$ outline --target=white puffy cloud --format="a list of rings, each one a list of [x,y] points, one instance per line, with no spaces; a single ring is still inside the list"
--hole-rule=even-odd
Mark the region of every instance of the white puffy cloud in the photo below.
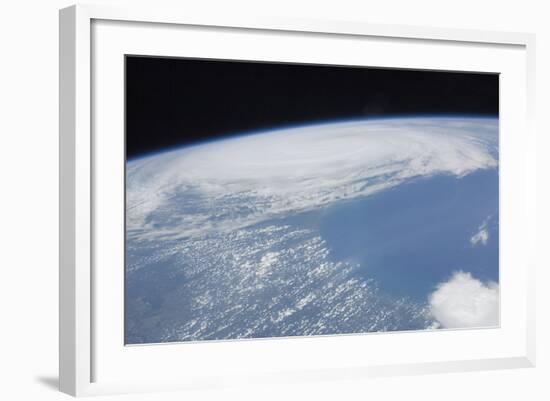
[[[459,271],[454,273],[449,280],[438,285],[436,289],[431,295],[429,299],[430,309],[431,314],[443,328],[459,328],[486,327],[497,326],[499,323],[499,287],[497,283],[492,282],[484,283],[473,277],[470,273]]]

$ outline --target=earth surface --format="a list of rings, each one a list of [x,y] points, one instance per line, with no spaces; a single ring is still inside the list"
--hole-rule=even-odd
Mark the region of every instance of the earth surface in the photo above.
[[[498,292],[498,118],[424,116],[416,118],[368,119],[293,127],[249,134],[176,149],[128,161],[126,171],[126,241],[125,342],[129,344],[290,336],[325,335],[387,331],[497,326],[499,313]]]

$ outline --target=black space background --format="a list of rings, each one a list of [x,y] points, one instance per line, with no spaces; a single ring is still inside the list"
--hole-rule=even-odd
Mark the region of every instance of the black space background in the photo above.
[[[126,56],[126,150],[128,159],[171,147],[200,142],[245,132],[291,125],[372,116],[428,114],[457,114],[498,115],[499,93],[498,74],[487,74],[402,70],[293,64],[225,61],[193,59]]]

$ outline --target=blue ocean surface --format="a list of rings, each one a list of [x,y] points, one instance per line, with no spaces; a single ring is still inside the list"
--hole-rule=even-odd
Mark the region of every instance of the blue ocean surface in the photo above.
[[[321,236],[326,239],[331,251],[331,257],[337,260],[349,260],[360,265],[356,274],[376,280],[383,291],[396,296],[405,296],[418,301],[425,300],[437,284],[448,279],[453,271],[462,270],[470,272],[481,280],[499,282],[498,201],[498,171],[494,170],[480,171],[461,178],[445,175],[419,179],[370,197],[332,206],[323,211],[320,221]],[[470,240],[485,219],[489,219],[489,239],[486,245],[473,245]]]

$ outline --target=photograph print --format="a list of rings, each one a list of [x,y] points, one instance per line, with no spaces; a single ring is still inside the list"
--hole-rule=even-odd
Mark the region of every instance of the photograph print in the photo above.
[[[330,65],[138,56],[125,56],[125,345],[351,334],[382,332],[491,328],[499,325],[499,75],[487,73],[415,70]]]

